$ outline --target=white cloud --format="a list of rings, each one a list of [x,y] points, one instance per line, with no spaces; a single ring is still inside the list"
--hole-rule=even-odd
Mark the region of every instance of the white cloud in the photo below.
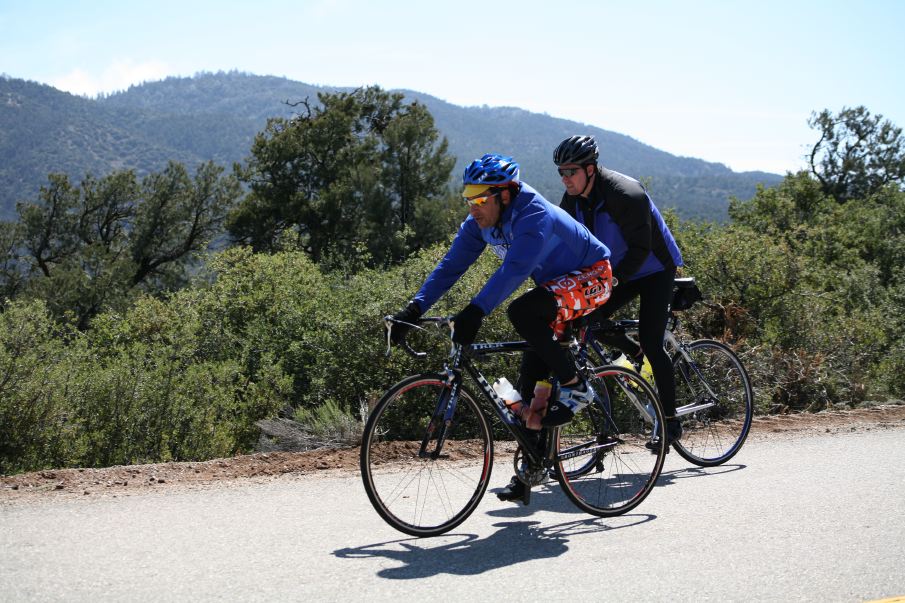
[[[116,61],[107,67],[99,74],[89,73],[77,68],[64,75],[52,80],[49,84],[61,90],[80,95],[94,96],[100,93],[107,93],[126,89],[131,85],[147,81],[160,80],[172,74],[170,68],[164,63],[160,61],[148,61],[137,63],[130,59]]]

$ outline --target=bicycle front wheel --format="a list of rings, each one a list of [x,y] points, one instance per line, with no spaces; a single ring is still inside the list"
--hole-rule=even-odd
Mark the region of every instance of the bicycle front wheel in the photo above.
[[[604,366],[593,369],[589,382],[598,398],[576,416],[571,423],[556,430],[555,437],[557,477],[565,493],[582,510],[598,516],[613,516],[623,514],[640,504],[653,489],[662,469],[666,452],[663,412],[655,392],[638,373],[618,366]]]
[[[424,374],[407,378],[395,385],[377,402],[366,423],[361,447],[360,466],[365,489],[372,504],[380,516],[393,527],[407,534],[420,537],[440,535],[459,525],[473,512],[484,494],[491,474],[493,451],[490,429],[485,415],[469,393],[461,388],[450,420],[442,430],[444,415],[450,402],[451,388],[442,374]],[[444,431],[445,441],[438,450],[437,437]]]
[[[749,432],[753,414],[753,392],[750,380],[740,360],[729,347],[718,341],[703,339],[692,342],[685,348],[691,357],[692,362],[688,362],[680,351],[673,358],[676,387],[676,399],[677,413],[682,422],[683,436],[672,445],[680,455],[691,463],[701,466],[715,466],[726,462],[740,450]],[[691,412],[682,412],[696,407],[702,408]]]

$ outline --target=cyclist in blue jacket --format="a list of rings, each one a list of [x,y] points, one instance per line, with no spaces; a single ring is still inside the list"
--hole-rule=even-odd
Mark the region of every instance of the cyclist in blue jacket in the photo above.
[[[554,151],[554,160],[565,188],[560,207],[590,229],[592,233],[610,248],[614,277],[614,290],[606,306],[595,313],[593,318],[608,318],[634,298],[639,297],[639,349],[625,351],[634,356],[637,363],[645,355],[649,360],[665,415],[667,435],[670,441],[680,438],[682,431],[680,422],[675,416],[675,383],[671,360],[662,346],[676,271],[684,263],[674,237],[645,189],[637,180],[598,165],[599,150],[596,140],[590,136],[575,135],[561,142]]]
[[[546,427],[568,423],[577,411],[589,402],[593,394],[577,373],[566,352],[553,337],[565,322],[589,313],[607,301],[611,290],[610,251],[590,231],[519,179],[519,166],[512,158],[494,154],[487,154],[468,165],[463,174],[463,197],[469,208],[469,215],[462,223],[450,248],[406,307],[393,317],[399,321],[414,322],[456,282],[488,246],[503,260],[479,293],[453,318],[453,341],[466,346],[472,344],[484,317],[501,304],[530,276],[536,287],[518,297],[508,306],[507,314],[516,331],[532,346],[533,351],[523,356],[519,386],[523,400],[531,401],[536,380],[547,378],[551,369],[561,384],[558,400],[552,401],[542,422]],[[398,323],[392,330],[391,337],[395,343],[401,342],[410,327]]]

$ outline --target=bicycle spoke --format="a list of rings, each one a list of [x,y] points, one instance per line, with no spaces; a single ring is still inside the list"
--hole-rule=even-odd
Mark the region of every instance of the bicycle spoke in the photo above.
[[[429,536],[443,533],[461,523],[476,507],[486,488],[490,473],[492,454],[492,443],[486,418],[469,394],[462,390],[456,404],[451,423],[447,428],[445,441],[438,457],[433,458],[431,453],[436,451],[436,433],[431,434],[425,456],[419,456],[422,442],[427,434],[430,419],[448,399],[449,385],[439,375],[412,377],[394,386],[377,404],[368,420],[363,437],[361,463],[363,481],[370,500],[380,515],[396,529],[417,536]]]
[[[644,447],[652,438],[651,426],[655,420],[659,428],[658,437],[663,438],[663,416],[655,394],[637,373],[619,367],[607,366],[593,370],[594,377],[590,382],[599,398],[594,402],[599,418],[593,424],[595,431],[592,440],[610,444],[587,458],[581,457],[573,463],[568,458],[560,462],[560,482],[567,495],[581,508],[596,515],[609,516],[627,512],[641,502],[652,490],[662,468],[665,451],[661,445],[652,450]],[[558,435],[558,453],[577,444],[569,429],[561,429]],[[645,416],[649,407],[656,413],[654,417]]]
[[[725,462],[737,453],[747,437],[753,413],[753,393],[748,376],[737,356],[724,344],[710,340],[697,340],[684,348],[691,357],[691,365],[680,352],[674,356],[673,361],[676,378],[676,402],[678,407],[710,402],[710,407],[682,415],[683,436],[674,446],[679,454],[692,463],[702,466],[714,466]]]

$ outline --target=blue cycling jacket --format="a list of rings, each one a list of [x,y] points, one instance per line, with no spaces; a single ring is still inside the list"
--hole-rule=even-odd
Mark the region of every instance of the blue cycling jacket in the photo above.
[[[444,294],[478,258],[488,244],[503,262],[472,301],[487,315],[502,303],[530,276],[536,285],[590,265],[610,257],[609,249],[562,209],[550,203],[531,187],[521,182],[519,193],[503,210],[501,217],[501,228],[489,227],[481,229],[470,214],[463,222],[448,252],[431,273],[413,299],[424,313]]]

